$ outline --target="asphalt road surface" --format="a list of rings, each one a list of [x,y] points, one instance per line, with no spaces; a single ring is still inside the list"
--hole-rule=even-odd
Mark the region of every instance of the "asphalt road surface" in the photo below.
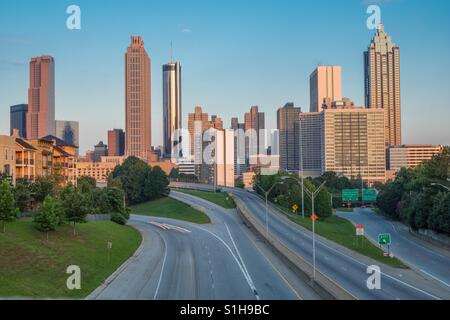
[[[424,246],[422,242],[409,233],[407,227],[390,221],[384,217],[376,214],[371,209],[362,209],[358,208],[353,212],[338,212],[337,215],[347,219],[356,225],[364,225],[366,237],[377,243],[378,234],[385,233],[390,233],[392,242],[390,249],[393,254],[401,259],[411,267],[434,279],[450,290],[450,256],[436,251],[430,246]]]
[[[316,262],[317,268],[359,299],[392,300],[401,300],[422,299],[426,300],[439,299],[450,299],[450,291],[434,281],[429,280],[410,270],[396,269],[380,264],[373,260],[350,251],[320,237],[316,237]],[[308,261],[312,262],[312,240],[311,233],[299,227],[272,208],[269,208],[269,231],[290,248]],[[261,224],[265,226],[265,205],[263,200],[256,195],[245,190],[234,188],[235,189],[221,188],[231,192],[243,201],[250,213],[254,215]],[[371,290],[367,288],[367,267],[375,264],[381,267],[381,289]],[[180,186],[201,189],[210,189],[210,186],[190,184],[176,184]]]
[[[205,210],[212,220],[212,225],[199,225],[168,219],[133,215],[129,223],[139,229],[145,238],[142,249],[136,257],[131,258],[125,266],[114,275],[109,283],[97,288],[87,299],[193,299],[254,300],[258,299],[271,300],[317,299],[321,298],[309,287],[290,283],[274,265],[255,244],[244,228],[235,210],[227,210],[201,199],[175,192],[172,196]]]

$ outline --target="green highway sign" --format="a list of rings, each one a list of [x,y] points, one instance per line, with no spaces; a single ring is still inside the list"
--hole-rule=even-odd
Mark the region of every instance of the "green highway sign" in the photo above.
[[[391,235],[389,233],[385,233],[383,234],[379,234],[378,237],[378,243],[381,245],[391,245]]]
[[[359,190],[357,189],[346,189],[342,190],[342,201],[345,202],[355,202],[359,200]]]
[[[377,193],[375,189],[363,189],[362,192],[362,201],[364,201],[375,202],[377,198]]]

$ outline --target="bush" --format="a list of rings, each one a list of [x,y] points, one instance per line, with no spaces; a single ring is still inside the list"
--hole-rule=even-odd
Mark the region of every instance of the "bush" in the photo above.
[[[111,221],[115,222],[116,223],[121,225],[125,225],[127,222],[127,220],[122,214],[115,212],[111,214]]]

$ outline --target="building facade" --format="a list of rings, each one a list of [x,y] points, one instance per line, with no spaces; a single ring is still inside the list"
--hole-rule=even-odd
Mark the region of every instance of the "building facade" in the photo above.
[[[383,125],[384,121],[384,111],[379,108],[347,107],[341,102],[334,102],[332,108],[324,109],[322,113],[323,138],[322,159],[322,173],[329,171],[333,171],[350,179],[357,180],[362,179],[370,184],[377,181],[385,183],[386,179],[386,162],[385,133]]]
[[[72,121],[56,120],[56,132],[55,136],[62,140],[71,145],[78,146],[79,146],[79,122],[77,121]]]
[[[315,177],[321,175],[322,167],[323,134],[322,116],[322,112],[310,112],[308,113],[300,113],[298,121],[294,123],[295,129],[294,131],[295,135],[294,143],[299,146],[300,150],[299,154],[300,160],[300,171],[302,171],[304,176]]]
[[[385,131],[386,145],[402,145],[401,126],[401,107],[400,84],[400,48],[394,43],[389,35],[384,30],[384,26],[380,25],[367,50],[364,54],[365,84],[365,102],[367,107],[372,108],[382,108],[385,112],[385,118],[384,123]]]
[[[411,145],[392,146],[387,149],[387,169],[392,170],[398,171],[402,168],[414,168],[418,166],[424,162],[432,159],[435,155],[440,154],[443,150],[443,145],[419,144],[409,144]]]
[[[287,171],[299,171],[299,145],[297,142],[295,124],[298,121],[301,111],[300,107],[294,107],[294,103],[288,103],[277,110],[277,126],[279,137],[280,170]]]
[[[20,105],[15,105],[10,107],[10,135],[13,135],[13,130],[16,129],[18,130],[18,133],[21,138],[26,138],[27,134],[26,133],[26,122],[28,109],[28,105],[26,104],[18,104]]]
[[[151,151],[151,78],[150,74],[151,70],[151,61],[144,47],[144,42],[140,37],[132,36],[130,45],[125,55],[125,82],[126,112],[126,125],[125,129],[126,141],[126,156],[135,156],[144,159],[148,159]]]
[[[27,139],[39,138],[48,135],[55,135],[55,66],[53,57],[49,56],[33,57],[30,63],[30,81],[28,93],[28,109],[26,122],[27,126],[26,131]]]
[[[121,129],[113,129],[108,131],[108,156],[123,156],[125,153],[125,132]]]
[[[102,157],[104,157],[108,156],[108,146],[101,141],[96,145],[94,147],[94,162],[100,162]]]
[[[163,65],[163,135],[164,157],[169,159],[172,155],[172,148],[180,142],[180,137],[174,137],[174,132],[182,128],[181,80],[181,66],[179,62],[173,62]]]
[[[15,137],[4,135],[0,135],[0,174],[5,176],[15,185],[16,179],[15,169],[16,161],[15,157],[16,153],[16,146]]]
[[[318,66],[312,73],[310,76],[310,112],[319,112],[322,110],[322,106],[325,99],[329,99],[332,101],[337,101],[342,99],[341,67],[339,66]]]

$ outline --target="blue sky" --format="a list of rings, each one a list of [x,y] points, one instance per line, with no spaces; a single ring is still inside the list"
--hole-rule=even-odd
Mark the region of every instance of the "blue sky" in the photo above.
[[[106,131],[112,127],[124,128],[124,53],[132,35],[141,35],[152,60],[152,101],[153,145],[162,143],[162,64],[170,60],[170,40],[174,46],[174,58],[182,63],[183,125],[187,125],[187,113],[193,111],[195,105],[201,105],[207,113],[220,115],[228,127],[231,116],[238,116],[243,121],[243,113],[256,103],[266,114],[267,127],[276,128],[276,109],[288,102],[293,102],[305,111],[309,111],[309,75],[317,64],[333,64],[343,66],[343,94],[359,105],[363,105],[363,54],[374,33],[366,27],[368,4],[379,4],[386,30],[401,48],[402,117],[404,143],[435,143],[450,144],[450,1],[444,0],[322,0],[221,0],[160,1],[146,0],[113,1],[91,0],[44,0],[36,1],[0,1],[0,134],[9,134],[9,105],[27,102],[28,74],[28,62],[31,57],[46,54],[52,55],[56,62],[56,119],[80,121],[80,139],[82,152],[102,139],[106,142]],[[66,25],[66,8],[72,4],[80,5],[82,14],[82,30],[67,30]]]

